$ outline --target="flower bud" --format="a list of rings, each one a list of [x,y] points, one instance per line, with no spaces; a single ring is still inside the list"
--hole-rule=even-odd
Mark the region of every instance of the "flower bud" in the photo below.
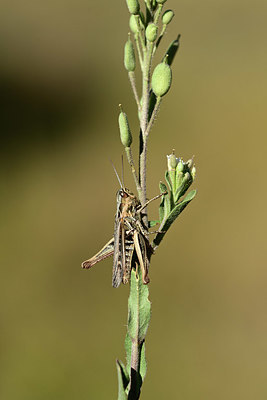
[[[140,7],[138,0],[126,0],[129,11],[131,14],[135,14],[135,15],[139,13]]]
[[[191,159],[189,159],[186,163],[189,169],[191,169],[193,165],[193,158]]]
[[[171,10],[166,10],[162,16],[162,23],[165,25],[169,24],[173,18],[174,16],[174,12]]]
[[[180,159],[175,157],[174,151],[172,154],[168,155],[167,156],[167,163],[169,172],[171,170],[175,170],[178,162],[179,162]]]
[[[183,172],[176,172],[176,187],[179,188],[181,186],[183,178],[184,174],[183,176]]]
[[[119,115],[119,120],[118,118],[119,123],[120,135],[121,141],[124,147],[130,147],[132,142],[132,137],[128,121],[127,115],[122,110]]]
[[[153,42],[156,40],[157,36],[158,28],[156,24],[152,23],[151,23],[147,26],[145,34],[148,41]]]
[[[194,181],[196,174],[196,169],[195,165],[194,165],[191,170],[191,174]]]
[[[184,175],[183,179],[183,183],[190,181],[191,177],[189,173],[190,172],[186,172]]]
[[[127,71],[131,72],[135,70],[136,66],[135,54],[134,47],[129,37],[125,45],[124,50],[124,65]]]
[[[151,86],[153,91],[157,97],[161,97],[165,95],[169,90],[171,85],[172,78],[172,74],[170,66],[164,62],[162,62],[156,66],[153,72],[151,82]]]
[[[160,181],[159,185],[160,191],[161,193],[165,193],[165,191],[167,195],[168,192],[167,187],[164,183]]]
[[[182,160],[183,159],[180,159],[177,166],[176,171],[179,172],[183,172],[184,168],[184,164]]]

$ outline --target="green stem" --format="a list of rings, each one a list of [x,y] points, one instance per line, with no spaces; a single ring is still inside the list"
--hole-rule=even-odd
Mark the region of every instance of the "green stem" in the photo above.
[[[131,168],[132,173],[135,183],[139,198],[140,199],[142,195],[142,192],[140,184],[138,178],[134,163],[132,155],[132,152],[130,147],[126,147],[125,150],[127,158],[128,161]]]
[[[150,118],[149,123],[146,130],[145,135],[148,136],[153,124],[160,107],[161,102],[162,98],[161,97],[157,97],[155,106],[153,110],[152,114]]]
[[[142,31],[139,18],[141,18],[137,15],[135,15],[136,25],[137,23],[138,29],[138,35],[141,45],[143,52],[144,54],[146,50],[145,42],[144,39],[142,35]]]
[[[132,89],[136,103],[138,108],[138,112],[140,112],[141,108],[139,98],[137,91],[135,77],[135,73],[132,71],[131,70],[128,74],[128,75]]]
[[[167,27],[167,25],[163,25],[161,32],[158,38],[155,46],[153,50],[153,54],[154,54],[160,43],[162,39],[162,37],[163,37]]]
[[[141,51],[139,40],[138,37],[140,36],[137,34],[135,34],[134,37],[136,45],[138,55],[141,71],[143,70],[143,57]]]
[[[142,94],[142,106],[140,124],[142,134],[142,138],[143,142],[142,151],[140,155],[140,169],[139,173],[140,179],[140,183],[142,191],[141,204],[144,205],[146,201],[146,169],[147,147],[147,139],[146,132],[148,124],[149,112],[149,107],[150,85],[150,81],[151,63],[154,44],[148,41],[147,45],[147,49],[145,55],[143,69]],[[145,224],[147,225],[147,216],[144,219]]]

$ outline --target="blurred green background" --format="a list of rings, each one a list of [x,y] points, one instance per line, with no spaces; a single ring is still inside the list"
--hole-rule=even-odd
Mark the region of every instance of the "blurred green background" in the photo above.
[[[0,8],[0,110],[1,132],[0,165],[1,211],[1,335],[0,396],[2,400],[93,399],[115,399],[117,395],[116,358],[124,359],[123,343],[126,329],[128,287],[111,288],[112,260],[107,260],[87,272],[80,269],[80,262],[91,256],[112,236],[117,184],[109,159],[120,169],[120,160],[123,149],[118,138],[117,116],[119,103],[123,104],[135,133],[138,129],[135,106],[123,65],[123,48],[128,32],[128,13],[124,1],[60,0],[47,1],[27,0],[22,2],[2,0]],[[198,195],[171,229],[152,261],[150,292],[153,315],[147,338],[148,372],[142,394],[143,399],[221,400],[230,399],[267,399],[267,321],[266,190],[265,179],[267,80],[266,26],[267,4],[264,0],[168,1],[167,8],[173,8],[176,15],[161,46],[161,52],[181,32],[181,46],[173,67],[174,78],[171,90],[164,100],[149,142],[148,197],[158,194],[158,182],[164,178],[166,155],[173,149],[186,159],[195,154]],[[135,187],[126,167],[125,178],[128,187]],[[150,211],[155,215],[157,204]]]

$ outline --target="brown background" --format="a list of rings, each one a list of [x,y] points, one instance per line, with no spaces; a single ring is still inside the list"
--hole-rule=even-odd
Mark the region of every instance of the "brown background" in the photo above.
[[[115,399],[117,394],[115,358],[124,359],[123,343],[126,323],[128,286],[115,290],[111,287],[112,260],[107,260],[90,271],[80,270],[80,262],[95,253],[112,235],[117,183],[109,159],[120,169],[120,159],[123,149],[119,141],[117,124],[118,104],[122,103],[129,116],[133,132],[138,132],[135,107],[122,61],[122,51],[128,30],[128,13],[124,1],[61,0],[45,1],[2,1],[0,13],[1,159],[0,163],[1,261],[1,369],[0,395],[3,400],[92,399]],[[173,68],[174,77],[171,91],[164,101],[149,142],[148,197],[158,194],[158,182],[164,178],[166,155],[173,149],[186,159],[195,154],[198,195],[172,228],[152,262],[150,292],[153,314],[147,338],[148,372],[143,390],[143,399],[222,400],[265,400],[267,396],[266,370],[267,366],[266,269],[266,189],[265,178],[267,81],[266,24],[267,6],[264,0],[169,1],[166,6],[175,10],[176,15],[161,48],[161,52],[178,33],[182,34],[181,47]],[[134,185],[126,166],[125,180],[131,189]],[[155,216],[157,211],[155,204],[150,210]]]

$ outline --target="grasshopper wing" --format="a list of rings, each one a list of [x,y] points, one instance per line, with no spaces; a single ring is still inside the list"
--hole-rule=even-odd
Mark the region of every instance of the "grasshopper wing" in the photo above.
[[[124,249],[124,244],[122,239],[122,235],[124,235],[124,229],[121,222],[119,218],[116,218],[115,222],[114,237],[114,255],[113,264],[112,281],[112,285],[115,289],[116,288],[121,284],[123,276],[123,271]]]

